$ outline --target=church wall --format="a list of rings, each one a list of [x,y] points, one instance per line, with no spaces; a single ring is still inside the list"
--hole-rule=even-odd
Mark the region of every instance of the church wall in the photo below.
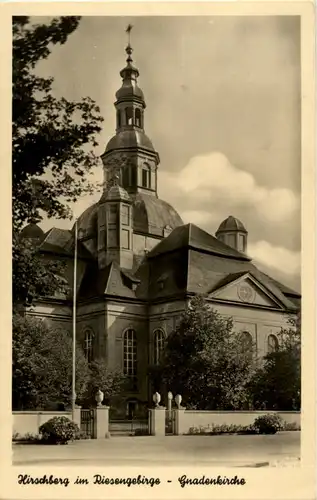
[[[45,319],[47,324],[55,328],[60,328],[71,332],[72,326],[72,314],[71,309],[69,306],[62,304],[57,304],[46,302],[39,302],[26,311],[26,315],[41,319]]]
[[[90,331],[93,335],[93,353],[94,359],[104,359],[106,365],[107,353],[107,339],[105,319],[105,307],[104,302],[87,304],[78,308],[77,331],[77,341],[83,349],[86,332]]]
[[[113,301],[109,301],[106,305],[106,319],[107,341],[108,352],[107,361],[109,368],[123,370],[124,346],[124,334],[126,330],[131,329],[135,330],[137,339],[137,364],[138,390],[126,394],[127,397],[131,396],[143,400],[147,400],[148,386],[147,370],[148,362],[148,321],[145,306],[138,304],[125,304]]]
[[[144,235],[134,234],[133,235],[133,250],[134,254],[140,255],[144,254],[144,250],[146,249],[149,251],[153,249],[161,240],[162,239],[152,238]]]
[[[277,335],[280,331],[281,327],[288,327],[288,321],[289,315],[282,311],[272,311],[264,309],[260,309],[245,307],[239,307],[222,304],[213,304],[213,306],[218,312],[224,316],[229,316],[233,318],[235,331],[247,331],[251,334],[256,345],[259,358],[267,354],[268,337],[271,333]]]
[[[185,308],[185,301],[173,301],[159,304],[157,304],[150,306],[149,313],[149,358],[150,365],[154,360],[154,337],[155,331],[159,329],[163,331],[166,337],[176,328],[177,322]]]

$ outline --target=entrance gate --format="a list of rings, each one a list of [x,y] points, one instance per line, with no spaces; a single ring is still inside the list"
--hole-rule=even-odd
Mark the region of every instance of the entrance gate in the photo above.
[[[81,409],[81,431],[85,433],[88,437],[93,438],[94,438],[95,429],[96,411],[97,410],[91,409]]]
[[[149,428],[148,419],[143,419],[134,418],[130,419],[110,419],[109,424],[109,431],[112,436],[126,435],[127,436],[134,436],[149,435]]]

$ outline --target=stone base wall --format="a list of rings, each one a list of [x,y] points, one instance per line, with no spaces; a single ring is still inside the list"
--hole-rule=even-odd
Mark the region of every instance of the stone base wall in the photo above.
[[[247,426],[253,424],[255,420],[258,416],[270,413],[277,413],[286,423],[293,423],[300,426],[301,418],[300,412],[284,412],[262,411],[193,411],[187,410],[180,414],[179,430],[179,434],[188,434],[191,428],[208,427],[224,425],[236,425]]]
[[[12,430],[13,434],[17,433],[21,436],[25,436],[27,434],[38,434],[40,426],[47,421],[54,417],[59,416],[64,416],[71,419],[72,417],[71,412],[63,411],[64,412],[42,411],[13,411],[12,414],[12,426],[13,426]]]

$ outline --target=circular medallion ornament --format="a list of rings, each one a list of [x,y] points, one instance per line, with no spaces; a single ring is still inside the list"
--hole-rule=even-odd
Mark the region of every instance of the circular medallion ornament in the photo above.
[[[249,286],[245,284],[240,284],[238,287],[238,295],[240,299],[244,302],[252,303],[253,302],[255,297],[255,293],[253,289]]]

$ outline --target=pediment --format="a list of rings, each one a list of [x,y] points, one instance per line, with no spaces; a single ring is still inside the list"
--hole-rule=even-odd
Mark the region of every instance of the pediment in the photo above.
[[[247,273],[245,275],[226,284],[209,293],[209,298],[227,302],[233,302],[248,305],[278,309],[283,309],[284,307],[278,298],[274,296],[272,292],[268,290],[252,276]]]

